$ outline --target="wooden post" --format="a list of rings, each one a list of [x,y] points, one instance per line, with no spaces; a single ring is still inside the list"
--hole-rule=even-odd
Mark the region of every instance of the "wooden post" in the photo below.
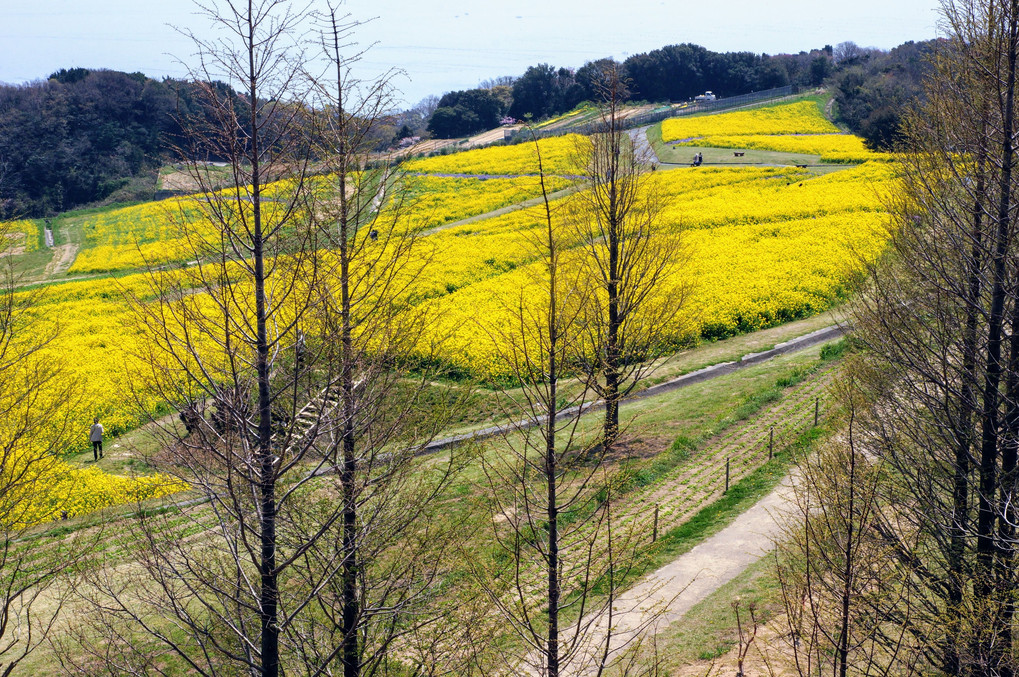
[[[819,416],[819,396],[815,400],[814,424],[815,428],[818,424]]]
[[[659,518],[659,506],[656,502],[654,510],[653,533],[653,537],[652,541],[653,543],[657,541],[658,528]]]
[[[724,493],[727,493],[729,489],[730,479],[730,460],[728,457],[726,461],[725,474],[725,489]]]

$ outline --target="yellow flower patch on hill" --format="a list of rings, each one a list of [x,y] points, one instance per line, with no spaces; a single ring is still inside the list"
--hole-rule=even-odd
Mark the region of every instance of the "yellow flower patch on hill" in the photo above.
[[[841,132],[822,113],[817,103],[810,101],[803,101],[788,104],[764,107],[750,110],[693,117],[670,118],[662,122],[662,139],[666,142],[688,140],[695,138],[728,135],[832,134]]]

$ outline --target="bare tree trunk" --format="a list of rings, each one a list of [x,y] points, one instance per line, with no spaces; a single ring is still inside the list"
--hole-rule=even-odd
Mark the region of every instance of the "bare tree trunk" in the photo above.
[[[1010,323],[1011,336],[1006,387],[1007,406],[1004,416],[1005,426],[999,483],[999,547],[1001,559],[997,576],[1002,611],[1000,653],[994,657],[994,664],[999,665],[1002,677],[1011,677],[1014,673],[1011,660],[1012,630],[1015,614],[1016,575],[1014,571],[1015,533],[1015,520],[1017,513],[1014,506],[1016,484],[1017,450],[1019,443],[1019,298],[1013,281],[1010,295],[1013,303],[1013,316]],[[1019,2],[1012,0],[1010,4],[1008,35],[1007,78],[1003,127],[1001,192],[998,212],[999,230],[1006,227],[1011,235],[1013,200],[1012,174],[1015,162],[1014,116],[1017,60],[1019,49]]]
[[[852,437],[855,411],[850,411],[847,432],[849,439],[849,460],[846,492],[847,492],[845,511],[847,519],[845,521],[845,536],[843,554],[844,562],[842,574],[841,609],[840,625],[837,644],[837,668],[839,677],[846,677],[850,662],[850,628],[854,590],[856,583],[857,552],[855,550],[857,525],[854,518],[857,514],[856,503],[857,479],[857,454]]]
[[[342,432],[341,442],[342,456],[341,484],[343,508],[342,531],[342,622],[340,630],[343,638],[342,660],[344,677],[357,677],[360,673],[360,656],[357,633],[359,610],[357,583],[358,569],[356,483],[357,472],[354,379],[354,352],[352,343],[350,279],[350,238],[356,234],[358,224],[350,222],[351,211],[347,191],[347,174],[351,169],[348,163],[348,145],[347,113],[344,109],[343,62],[340,52],[339,33],[335,14],[330,14],[331,34],[336,73],[337,158],[339,213],[339,237],[335,247],[339,257],[340,327],[340,363],[339,386],[341,402]]]
[[[602,445],[606,450],[616,443],[620,432],[619,408],[621,402],[653,369],[655,360],[676,337],[668,335],[671,319],[677,314],[685,301],[685,290],[671,285],[674,269],[682,264],[684,257],[677,231],[666,232],[658,217],[662,206],[658,201],[649,163],[625,130],[620,108],[626,96],[621,74],[612,66],[598,76],[604,104],[598,132],[578,144],[578,164],[585,166],[589,187],[579,195],[577,211],[573,216],[580,240],[586,245],[591,286],[599,291],[591,296],[587,322],[593,354],[584,369],[591,388],[603,399],[605,408]]]
[[[412,456],[413,440],[435,433],[427,427],[439,421],[426,419],[417,434],[408,437],[409,450],[383,452],[384,445],[395,443],[385,435],[405,434],[412,410],[417,415],[412,393],[406,401],[400,397],[400,359],[421,330],[421,319],[408,312],[403,320],[396,317],[393,310],[415,281],[412,252],[416,237],[397,230],[403,208],[398,197],[389,203],[390,172],[383,159],[374,159],[382,168],[368,169],[369,152],[376,141],[373,137],[392,105],[388,74],[365,84],[350,73],[364,52],[344,55],[351,33],[363,24],[339,13],[339,5],[330,3],[320,17],[322,48],[332,67],[332,81],[316,83],[323,102],[324,133],[319,150],[326,156],[329,172],[335,176],[334,206],[322,204],[324,226],[335,234],[329,240],[337,262],[329,293],[335,316],[329,323],[335,330],[336,379],[332,385],[338,393],[339,442],[332,458],[339,472],[340,497],[338,614],[336,629],[340,644],[336,649],[346,677],[354,677],[379,670],[389,658],[372,644],[373,635],[385,647],[415,622],[396,614],[413,600],[413,595],[387,608],[386,598],[372,599],[372,557],[380,530],[392,530],[393,538],[412,530],[415,519],[423,517],[429,505],[404,506],[405,514],[388,518],[378,505],[410,498],[398,495]],[[408,581],[390,580],[379,585],[385,595],[397,596]],[[406,562],[407,570],[436,571],[439,563]],[[432,616],[419,610],[422,625]],[[380,462],[384,454],[392,454],[392,459]],[[429,382],[422,376],[418,389]]]
[[[358,472],[356,450],[356,410],[351,322],[350,279],[348,240],[350,236],[345,178],[340,179],[340,199],[341,204],[340,233],[338,252],[340,259],[340,372],[339,386],[342,405],[342,467],[341,478],[343,509],[342,544],[343,569],[342,573],[343,607],[341,632],[343,636],[343,657],[344,677],[357,677],[360,673],[360,657],[357,631],[359,612],[357,585],[358,555],[357,542],[357,512],[355,483]],[[342,163],[341,176],[346,173],[346,163]]]
[[[605,382],[604,393],[606,417],[604,431],[604,444],[606,448],[611,447],[619,434],[619,387],[620,357],[619,344],[620,320],[620,248],[623,235],[623,219],[627,217],[622,211],[616,178],[620,172],[620,162],[623,151],[621,145],[623,141],[617,109],[621,98],[614,93],[609,103],[607,142],[610,148],[607,165],[606,242],[608,253],[606,288],[607,298],[607,318],[604,374]]]
[[[993,257],[993,277],[987,347],[987,370],[984,393],[984,421],[982,433],[978,519],[976,588],[978,599],[987,600],[991,608],[997,608],[1011,592],[994,581],[996,570],[995,556],[1001,548],[995,538],[1008,529],[998,524],[1000,510],[1007,504],[1003,501],[996,505],[994,499],[1004,486],[1003,478],[1011,475],[1015,467],[1015,451],[1004,447],[999,476],[1000,412],[1001,401],[999,391],[1003,372],[1009,377],[1002,358],[1002,347],[1005,303],[1009,292],[1006,288],[1006,261],[1011,242],[1012,172],[1014,161],[1014,117],[1017,51],[1017,28],[1019,24],[1019,5],[1012,0],[1008,17],[1008,38],[1003,118],[1001,133],[999,193],[998,198],[995,249]],[[989,658],[991,669],[1004,669],[1004,648],[994,641]],[[991,633],[1001,632],[1002,639],[1010,643],[1011,614],[1002,608],[1003,615],[999,628],[989,629]],[[990,601],[995,594],[1000,595],[997,600]]]
[[[547,484],[548,558],[547,564],[548,592],[548,628],[547,665],[549,677],[559,677],[559,622],[561,585],[559,567],[559,549],[558,462],[559,458],[556,450],[558,405],[558,395],[560,335],[560,310],[558,306],[558,294],[559,250],[553,224],[539,148],[536,143],[539,172],[546,219],[546,239],[549,255],[548,265],[549,283],[549,310],[547,320],[548,341],[547,408],[545,414],[547,418],[545,440],[545,475]]]
[[[974,435],[973,416],[976,408],[974,387],[977,382],[977,335],[980,310],[979,305],[982,285],[981,272],[983,265],[983,226],[985,179],[985,140],[986,122],[981,129],[976,167],[977,174],[971,213],[972,226],[969,255],[967,262],[968,276],[964,311],[965,317],[959,408],[955,426],[956,432],[955,470],[952,495],[951,542],[948,558],[949,579],[947,583],[949,608],[960,610],[968,577],[966,569],[967,542],[969,537],[971,460]],[[957,633],[950,632],[946,638],[945,660],[942,667],[948,675],[958,674],[961,667]],[[981,119],[986,120],[986,107]]]
[[[591,541],[599,536],[596,521],[580,512],[597,488],[593,482],[604,455],[574,450],[580,413],[586,401],[588,387],[560,390],[561,369],[579,353],[586,293],[576,255],[566,246],[562,226],[552,214],[539,144],[535,141],[539,176],[544,202],[544,227],[532,242],[541,262],[540,273],[534,283],[543,291],[532,306],[522,300],[513,332],[506,340],[511,347],[506,357],[522,385],[524,415],[541,421],[537,436],[529,430],[521,431],[522,439],[506,438],[513,452],[511,461],[484,464],[496,496],[509,488],[514,496],[513,505],[501,509],[513,533],[508,539],[496,530],[495,540],[512,558],[511,572],[498,577],[513,581],[508,590],[485,576],[480,579],[492,599],[530,650],[523,663],[539,674],[555,677],[577,668],[579,632],[562,628],[562,612],[572,604],[583,610],[592,602],[591,582],[597,579],[603,563],[594,561]],[[539,489],[535,489],[527,471],[531,465],[540,470]],[[580,580],[570,591],[575,599],[564,603],[564,583]],[[537,565],[545,582],[538,594],[533,589]],[[573,538],[571,551],[563,558],[564,538]],[[531,610],[541,604],[543,624]],[[574,455],[590,462],[579,466],[571,460]],[[533,532],[542,532],[540,544],[534,542]],[[529,350],[528,341],[535,341],[536,350]],[[564,514],[573,516],[564,528]],[[564,410],[572,411],[572,415],[559,417]]]
[[[260,578],[260,605],[262,674],[266,677],[278,677],[280,668],[278,626],[278,574],[276,566],[276,508],[275,486],[276,482],[272,443],[272,418],[268,346],[264,239],[261,204],[261,153],[257,102],[261,95],[255,49],[248,49],[248,95],[251,102],[249,123],[252,131],[250,139],[252,234],[251,240],[256,319],[256,363],[258,390],[258,437],[257,444],[261,474],[259,486],[260,496],[260,541],[261,545]],[[255,23],[248,20],[248,45],[256,45]],[[255,11],[254,0],[247,0],[247,16],[252,17]]]

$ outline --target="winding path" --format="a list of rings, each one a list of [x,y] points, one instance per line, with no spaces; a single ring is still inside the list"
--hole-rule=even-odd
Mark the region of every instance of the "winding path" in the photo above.
[[[610,660],[622,656],[629,650],[662,631],[770,551],[773,543],[781,537],[786,516],[794,512],[794,474],[716,533],[653,572],[646,575],[614,600],[611,614],[592,614],[582,621],[587,637],[563,674],[567,677],[593,677],[608,639]],[[698,453],[693,467],[679,471],[629,498],[619,512],[618,526],[625,530],[636,521],[636,529],[645,536],[650,535],[650,515],[662,507],[661,528],[666,531],[687,521],[700,510],[723,495],[718,480],[720,468],[726,468],[731,457],[736,480],[767,460],[769,453],[769,430],[784,448],[812,424],[815,398],[823,398],[823,393],[834,372],[833,366],[804,381],[791,393],[727,433],[712,446]],[[748,356],[750,363],[760,362],[767,353]],[[797,349],[805,348],[804,342],[790,342]],[[714,484],[714,489],[705,494],[702,487]],[[540,662],[533,655],[528,664]]]

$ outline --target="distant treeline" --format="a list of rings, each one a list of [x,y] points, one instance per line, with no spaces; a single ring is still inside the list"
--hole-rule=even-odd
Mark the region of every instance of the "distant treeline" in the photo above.
[[[716,53],[694,44],[672,45],[632,56],[620,63],[608,58],[590,62],[575,70],[543,64],[531,67],[519,78],[505,77],[471,90],[449,92],[437,101],[427,122],[427,131],[439,138],[455,138],[492,128],[504,117],[538,120],[568,112],[584,101],[599,100],[598,75],[613,70],[625,84],[627,101],[681,102],[709,90],[721,98],[790,85],[802,87],[834,86],[840,114],[850,130],[864,137],[875,149],[887,149],[893,144],[903,104],[918,95],[925,59],[934,43],[906,43],[888,52],[859,47],[850,41],[798,54],[765,55],[746,52]]]
[[[875,148],[889,148],[894,142],[904,104],[917,96],[926,58],[934,43],[908,43],[887,52],[861,48],[850,42],[802,53],[768,56],[746,52],[716,53],[694,44],[672,45],[630,57],[621,63],[604,58],[575,69],[537,64],[518,77],[502,77],[472,89],[428,98],[410,110],[396,113],[379,129],[376,141],[381,148],[403,137],[419,135],[453,138],[496,127],[507,117],[538,120],[565,113],[585,101],[599,101],[599,75],[612,68],[622,77],[628,101],[684,101],[709,89],[722,98],[790,84],[804,87],[831,86],[842,121]],[[46,80],[23,85],[0,85],[0,219],[42,216],[105,200],[151,196],[156,168],[175,157],[174,146],[181,140],[181,119],[201,119],[206,113],[196,83],[170,79],[154,80],[141,74],[77,68],[55,72]],[[221,82],[204,85],[244,109],[248,102]]]
[[[898,140],[901,117],[907,105],[921,96],[921,85],[937,42],[933,40],[922,42],[907,42],[887,52],[861,48],[852,43],[842,43],[836,51],[838,58],[838,69],[828,83],[834,95],[839,119],[854,133],[862,137],[873,150],[893,150]]]
[[[428,130],[436,137],[449,138],[467,135],[491,127],[506,115],[519,119],[540,119],[565,113],[585,101],[596,101],[600,98],[599,74],[614,70],[626,85],[626,99],[630,101],[685,101],[708,90],[725,97],[788,85],[819,86],[835,71],[831,47],[792,55],[769,56],[745,52],[717,53],[695,44],[678,44],[634,55],[620,63],[607,58],[588,63],[576,70],[544,64],[530,67],[520,78],[506,78],[478,89],[448,93],[439,100],[428,124]]]

